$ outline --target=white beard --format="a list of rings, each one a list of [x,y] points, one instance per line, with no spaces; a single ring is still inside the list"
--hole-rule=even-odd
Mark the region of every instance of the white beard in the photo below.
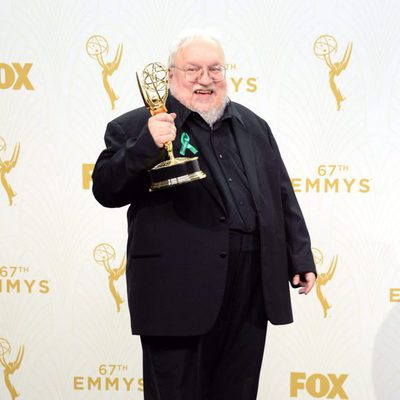
[[[195,109],[191,111],[196,111],[207,123],[212,129],[213,124],[220,119],[224,112],[226,106],[230,99],[226,96],[223,100],[222,105],[217,108],[211,110],[207,112],[202,112]]]
[[[193,108],[191,107],[186,104],[185,103],[175,91],[173,87],[170,87],[170,91],[173,96],[178,100],[186,107],[192,111],[197,112],[212,129],[213,124],[220,119],[224,112],[225,108],[229,101],[229,97],[227,95],[224,97],[220,106],[209,111],[207,112],[197,110],[199,109]]]

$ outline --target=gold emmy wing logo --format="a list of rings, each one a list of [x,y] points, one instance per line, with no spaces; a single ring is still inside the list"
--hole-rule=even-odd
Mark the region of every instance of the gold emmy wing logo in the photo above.
[[[20,151],[20,144],[18,143],[14,146],[14,150],[12,155],[10,159],[3,159],[2,154],[6,152],[7,146],[5,140],[0,136],[0,181],[7,194],[10,207],[13,203],[13,199],[16,195],[6,178],[6,174],[7,174],[16,166],[18,159]]]
[[[115,260],[116,254],[114,248],[109,244],[105,243],[101,243],[94,248],[93,252],[93,256],[95,260],[99,265],[103,266],[108,274],[109,289],[115,301],[117,309],[117,312],[120,312],[120,306],[124,301],[121,296],[115,288],[115,284],[119,279],[126,271],[126,259],[125,254],[118,268],[112,268],[110,265],[110,261]]]
[[[322,287],[326,285],[333,277],[336,270],[338,260],[338,256],[334,256],[331,261],[329,268],[327,272],[319,272],[323,269],[324,259],[323,254],[320,250],[316,248],[312,248],[312,252],[315,264],[317,269],[318,275],[316,282],[316,290],[317,296],[320,302],[323,309],[324,318],[327,318],[328,311],[331,307],[322,291]]]
[[[89,38],[86,44],[86,50],[88,55],[93,58],[96,59],[102,69],[103,84],[106,91],[110,99],[111,103],[111,107],[114,111],[115,105],[115,101],[119,98],[111,87],[109,83],[108,78],[118,69],[121,59],[123,51],[123,47],[122,44],[119,44],[113,61],[106,63],[103,58],[103,55],[108,53],[109,47],[107,40],[102,36],[98,35],[94,35]]]
[[[11,353],[11,347],[8,341],[4,338],[0,338],[0,362],[3,367],[4,382],[10,394],[12,400],[15,400],[20,394],[16,390],[10,380],[10,376],[14,374],[14,372],[20,368],[24,354],[24,348],[25,347],[21,346],[18,352],[16,359],[13,361],[7,361],[5,357]]]
[[[352,42],[349,43],[343,56],[342,60],[337,62],[332,62],[331,54],[337,52],[337,41],[333,36],[329,35],[320,35],[316,40],[313,47],[314,49],[314,53],[318,58],[323,59],[325,63],[329,69],[329,84],[332,91],[335,97],[338,111],[341,109],[341,103],[345,98],[337,87],[335,82],[335,78],[340,75],[341,72],[346,69],[349,62],[352,51]]]

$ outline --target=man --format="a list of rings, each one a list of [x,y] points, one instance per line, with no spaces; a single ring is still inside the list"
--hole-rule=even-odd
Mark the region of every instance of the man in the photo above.
[[[108,207],[118,207],[130,204],[128,212],[128,244],[127,287],[133,334],[142,335],[145,400],[224,400],[247,400],[256,399],[268,320],[274,324],[286,324],[292,322],[288,280],[307,295],[315,282],[315,271],[307,229],[275,141],[266,122],[244,107],[228,100],[223,49],[216,39],[201,34],[182,38],[173,49],[169,59],[169,81],[171,94],[166,105],[169,112],[151,116],[144,107],[130,112],[109,123],[105,137],[107,148],[100,155],[93,174],[93,192],[99,202]],[[182,135],[188,136],[190,145],[186,147],[185,156],[197,153],[200,166],[208,178],[151,193],[148,170],[167,158],[164,143],[173,141],[175,155],[182,149]]]

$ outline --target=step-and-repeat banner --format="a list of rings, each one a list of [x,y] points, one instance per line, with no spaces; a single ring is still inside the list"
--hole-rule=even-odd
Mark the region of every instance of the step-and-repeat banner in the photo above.
[[[209,27],[220,30],[227,57],[227,78],[231,98],[251,108],[269,122],[279,144],[310,231],[319,276],[314,291],[306,297],[293,292],[295,324],[269,328],[259,391],[259,399],[313,399],[398,400],[400,396],[400,242],[400,155],[400,4],[395,0],[298,1],[294,0],[188,1],[23,1],[1,0],[0,11],[0,398],[40,400],[117,399],[142,400],[143,388],[140,341],[130,334],[125,282],[126,209],[106,209],[97,204],[90,190],[93,165],[104,145],[103,138],[107,122],[125,112],[142,105],[135,76],[149,61],[166,62],[170,44],[183,29]]]

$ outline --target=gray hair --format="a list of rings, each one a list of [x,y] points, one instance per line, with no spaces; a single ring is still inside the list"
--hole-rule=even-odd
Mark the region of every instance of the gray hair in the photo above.
[[[177,53],[183,48],[192,43],[198,41],[210,41],[215,43],[221,50],[224,56],[225,61],[225,56],[223,48],[220,41],[217,37],[219,36],[217,32],[206,29],[208,30],[191,30],[182,32],[180,36],[173,42],[169,53],[168,62],[168,67],[174,66],[175,61]]]

